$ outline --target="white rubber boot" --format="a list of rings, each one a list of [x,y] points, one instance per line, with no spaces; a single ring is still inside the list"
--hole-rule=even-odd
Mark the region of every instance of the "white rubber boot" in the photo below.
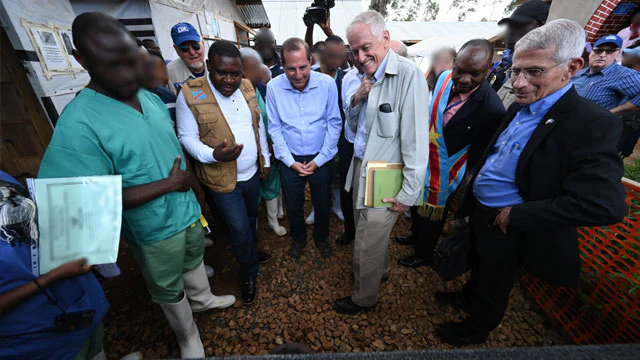
[[[315,221],[315,210],[312,206],[310,215],[305,219],[305,223],[308,225],[313,225]]]
[[[280,236],[284,236],[287,234],[287,230],[282,226],[278,222],[277,214],[278,212],[278,202],[277,198],[273,198],[275,199],[265,201],[266,208],[267,212],[268,226],[276,235]]]
[[[337,217],[342,221],[344,222],[344,216],[341,208],[340,201],[340,190],[338,189],[333,189],[332,192],[333,197],[332,210]]]
[[[277,197],[278,205],[277,218],[279,219],[283,219],[284,215],[283,203],[282,196],[282,192],[281,190],[279,194]]]
[[[194,321],[192,312],[187,298],[185,295],[180,302],[172,304],[170,303],[160,305],[167,320],[177,339],[180,350],[181,359],[196,358],[203,358],[205,354],[203,346],[198,329]]]
[[[203,262],[201,262],[197,268],[183,274],[184,282],[184,289],[192,310],[194,312],[200,312],[216,308],[219,309],[223,309],[232,306],[236,300],[233,295],[217,296],[213,295],[211,291],[210,286]]]

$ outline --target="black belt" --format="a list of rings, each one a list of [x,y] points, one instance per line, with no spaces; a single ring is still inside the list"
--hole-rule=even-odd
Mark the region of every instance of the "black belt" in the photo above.
[[[489,207],[481,203],[477,200],[476,201],[476,206],[485,213],[492,216],[496,216],[500,213],[500,209],[494,208]]]

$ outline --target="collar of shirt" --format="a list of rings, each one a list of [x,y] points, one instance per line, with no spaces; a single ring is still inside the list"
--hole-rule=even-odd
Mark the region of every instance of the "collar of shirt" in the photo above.
[[[372,78],[372,82],[376,82],[382,78],[385,72],[387,64],[391,52],[392,51],[388,50],[387,54],[378,68],[374,74]]]
[[[616,66],[621,66],[615,61],[614,60],[611,64],[604,68],[592,74],[591,74],[589,66],[588,68],[582,69],[580,73],[579,72],[579,76],[591,76],[602,75],[607,76],[611,72],[616,70]]]
[[[230,96],[226,96],[219,92],[213,85],[209,76],[207,76],[207,80],[210,87],[216,99],[220,105],[226,104],[231,105],[236,109],[236,113],[230,112],[232,113],[228,114],[223,111],[225,117],[234,115],[241,111],[241,107],[244,96],[239,88]],[[223,109],[224,106],[220,108]],[[231,119],[227,119],[228,121]]]
[[[307,84],[304,90],[300,91],[293,87],[291,83],[287,78],[287,80],[284,85],[284,89],[296,92],[307,92],[314,88],[318,87],[318,84],[317,77],[322,75],[320,73],[316,71],[310,71],[309,79]]]
[[[569,83],[560,89],[553,93],[539,100],[527,105],[519,105],[519,112],[523,111],[530,113],[531,115],[542,114],[548,112],[551,107],[564,95],[570,90],[573,85],[570,81]]]

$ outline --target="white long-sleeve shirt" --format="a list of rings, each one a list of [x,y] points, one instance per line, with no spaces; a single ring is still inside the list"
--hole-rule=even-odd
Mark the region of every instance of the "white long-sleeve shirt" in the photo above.
[[[247,181],[258,171],[258,151],[254,136],[251,111],[240,89],[236,90],[231,96],[226,97],[214,88],[208,76],[207,81],[234,136],[236,144],[243,144],[244,148],[237,160],[237,181]],[[186,102],[181,91],[176,102],[176,118],[178,137],[179,141],[189,154],[201,163],[212,163],[217,161],[213,155],[214,148],[201,142],[197,120]],[[262,119],[259,119],[259,135],[261,151],[265,159],[265,167],[270,167],[270,155]]]

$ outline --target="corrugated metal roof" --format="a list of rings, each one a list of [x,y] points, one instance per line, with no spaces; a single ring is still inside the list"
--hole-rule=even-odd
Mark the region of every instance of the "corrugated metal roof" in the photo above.
[[[294,37],[304,38],[306,29],[302,19],[306,8],[311,5],[312,0],[263,0],[263,5],[271,22],[271,28],[275,35],[278,44],[284,42],[287,38]],[[330,10],[330,23],[334,34],[340,36],[346,41],[345,31],[346,27],[353,17],[365,9],[361,0],[335,0],[335,7]],[[314,26],[314,42],[326,39],[326,36],[319,26]]]
[[[240,12],[243,16],[247,25],[252,28],[271,27],[271,23],[263,5],[261,4],[257,4],[254,0],[252,4],[242,4],[238,3],[236,7]]]

